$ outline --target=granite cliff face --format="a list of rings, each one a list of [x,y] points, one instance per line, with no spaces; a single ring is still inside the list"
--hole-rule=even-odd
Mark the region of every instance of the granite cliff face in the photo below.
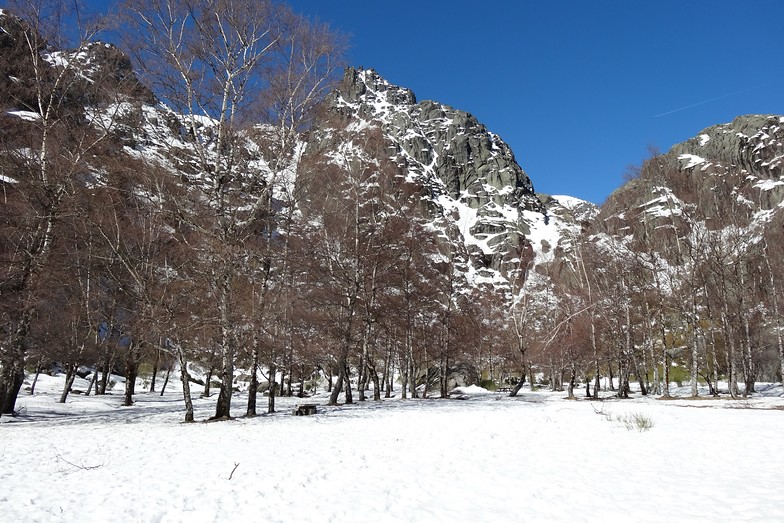
[[[529,210],[542,211],[542,206],[534,194],[531,180],[517,163],[509,146],[497,135],[489,131],[470,114],[430,100],[417,103],[415,95],[408,89],[392,85],[371,69],[367,70],[348,68],[338,88],[331,96],[329,102],[337,111],[368,121],[375,121],[381,124],[386,134],[397,148],[395,154],[413,175],[421,178],[435,176],[442,183],[447,195],[456,200],[464,200],[472,209],[480,209],[491,201],[499,205],[513,203]]]
[[[519,265],[522,258],[533,259],[539,246],[530,241],[533,229],[544,226],[549,222],[546,208],[535,194],[531,180],[518,164],[509,146],[497,135],[491,132],[469,113],[429,100],[417,102],[415,95],[408,89],[391,84],[373,70],[349,68],[337,88],[326,101],[330,110],[363,125],[378,125],[391,145],[390,154],[406,173],[409,180],[421,185],[435,215],[445,217],[454,229],[449,237],[459,236],[480,276],[492,278],[495,271],[506,272]]]

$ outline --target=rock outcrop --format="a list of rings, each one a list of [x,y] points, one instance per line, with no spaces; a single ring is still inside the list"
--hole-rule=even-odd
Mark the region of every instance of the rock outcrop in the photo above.
[[[720,217],[721,211],[717,204],[728,205],[728,199],[745,209],[751,220],[757,212],[777,211],[784,200],[784,116],[772,115],[748,115],[735,118],[732,122],[709,127],[687,141],[675,145],[665,154],[653,159],[644,167],[642,176],[629,182],[614,192],[602,208],[602,216],[609,221],[627,221],[644,211],[647,219],[666,219],[671,221],[681,215],[684,205],[690,205],[696,214],[711,219]],[[738,225],[745,226],[749,223],[737,214]]]
[[[784,117],[769,115],[748,115],[735,118],[732,122],[713,126],[702,131],[695,137],[674,146],[668,154],[677,157],[684,168],[709,163],[720,166],[725,170],[737,169],[759,178],[777,179],[784,174]]]
[[[613,193],[603,205],[593,233],[606,234],[626,244],[643,242],[648,249],[657,249],[672,264],[680,263],[676,255],[681,247],[672,231],[678,229],[682,234],[702,234],[707,231],[731,230],[752,244],[772,221],[784,223],[784,115],[748,115],[735,118],[732,122],[708,127],[693,138],[674,146],[666,153],[652,159],[643,166],[640,176],[631,180]],[[688,239],[694,242],[702,241],[702,236]]]

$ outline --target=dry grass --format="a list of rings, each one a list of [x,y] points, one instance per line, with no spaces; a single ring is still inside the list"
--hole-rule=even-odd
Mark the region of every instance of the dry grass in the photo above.
[[[616,420],[620,422],[629,430],[633,430],[635,429],[639,432],[643,432],[651,429],[655,425],[649,416],[638,412],[634,413],[630,413],[616,417]]]

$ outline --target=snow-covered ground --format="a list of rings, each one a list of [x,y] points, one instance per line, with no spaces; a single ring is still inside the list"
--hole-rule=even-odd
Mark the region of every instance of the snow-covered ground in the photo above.
[[[784,425],[784,389],[770,385],[751,399],[739,401],[710,399],[663,401],[651,397],[629,400],[567,401],[562,393],[524,391],[518,399],[473,389],[464,391],[463,400],[398,400],[327,408],[325,394],[306,400],[319,404],[317,416],[292,417],[289,412],[298,399],[278,398],[279,414],[226,422],[183,424],[180,393],[172,387],[165,395],[139,393],[135,407],[121,407],[121,390],[106,396],[71,395],[66,405],[56,403],[62,377],[41,376],[35,396],[20,395],[21,417],[1,417],[0,430],[0,521],[396,521],[784,521],[784,453],[781,448]],[[215,397],[196,400],[196,419],[207,419],[214,410]],[[246,395],[234,398],[235,415],[243,413]],[[635,419],[654,423],[649,430],[638,430]]]

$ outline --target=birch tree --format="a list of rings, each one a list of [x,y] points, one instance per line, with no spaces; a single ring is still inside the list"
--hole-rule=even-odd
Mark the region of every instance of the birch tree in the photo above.
[[[779,251],[782,244],[779,240],[774,247],[769,244],[767,235],[763,235],[763,253],[762,257],[765,264],[772,317],[772,325],[775,332],[776,348],[779,360],[779,373],[781,382],[784,383],[784,337],[782,321],[780,314],[780,274],[781,268],[780,263],[775,265],[771,263],[771,258],[775,252]],[[776,239],[776,236],[780,236],[776,230],[765,231]],[[776,260],[781,260],[781,257],[777,257]]]
[[[292,14],[288,9],[269,1],[235,0],[128,0],[130,46],[150,88],[178,114],[185,150],[177,151],[191,195],[182,213],[203,235],[201,249],[215,305],[214,316],[220,331],[219,344],[221,356],[220,389],[214,418],[223,419],[231,417],[231,404],[238,338],[237,327],[243,315],[235,308],[236,278],[247,245],[264,241],[263,231],[271,213],[276,181],[293,157],[296,134],[308,113],[312,110],[330,77],[331,66],[322,67],[331,48],[303,45],[304,38],[313,34],[306,21]],[[251,126],[263,114],[276,125],[265,148],[252,140]]]
[[[14,122],[17,132],[4,135],[0,153],[3,172],[2,185],[8,186],[5,195],[12,198],[12,205],[3,207],[3,223],[10,224],[9,234],[3,241],[2,289],[6,297],[2,318],[3,330],[7,337],[0,346],[0,415],[13,413],[17,396],[24,378],[28,336],[39,304],[37,296],[42,290],[42,276],[50,261],[54,245],[62,231],[62,221],[75,194],[91,181],[89,161],[108,136],[111,125],[96,125],[95,111],[85,111],[81,102],[100,103],[100,91],[107,85],[97,76],[101,71],[86,72],[84,60],[92,51],[88,45],[103,26],[98,19],[87,17],[80,3],[38,0],[12,3],[11,11],[0,16],[3,43],[13,49],[6,64],[4,79],[15,78],[3,93],[2,104],[6,110],[14,109],[12,116],[23,120]]]

